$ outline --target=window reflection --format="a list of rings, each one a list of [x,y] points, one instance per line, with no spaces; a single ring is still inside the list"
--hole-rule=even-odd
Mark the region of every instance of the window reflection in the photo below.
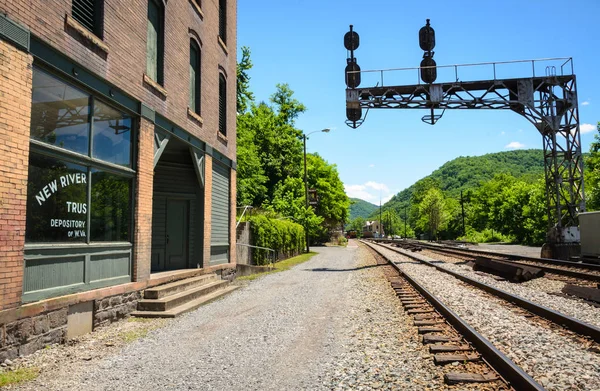
[[[130,216],[130,199],[131,179],[107,172],[96,169],[92,169],[91,212],[91,231],[90,236],[92,241],[129,241]]]
[[[32,153],[29,160],[29,170],[26,227],[26,242],[81,242],[86,240],[87,222],[87,167]]]
[[[128,167],[130,166],[131,138],[131,130],[132,118],[95,99],[94,106],[93,143],[93,157],[116,164]]]
[[[74,88],[41,70],[36,68],[33,73],[33,86],[31,132],[31,137],[40,141],[86,155],[89,153],[89,95],[79,90]]]

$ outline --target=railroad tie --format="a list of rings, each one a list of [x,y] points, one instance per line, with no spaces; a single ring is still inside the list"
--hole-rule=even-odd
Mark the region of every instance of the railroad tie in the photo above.
[[[414,326],[433,326],[441,324],[444,324],[445,322],[441,320],[432,319],[430,320],[414,320]]]
[[[442,365],[449,364],[453,362],[465,362],[478,361],[481,357],[476,353],[467,353],[463,354],[434,354],[434,363],[437,365]]]
[[[430,353],[449,352],[468,351],[472,351],[472,349],[469,345],[441,344],[433,344],[429,346],[429,349]]]
[[[416,309],[411,309],[407,310],[408,314],[419,314],[428,313],[432,313],[435,311],[431,308],[414,308]]]
[[[445,330],[444,328],[438,327],[429,326],[426,326],[422,327],[418,327],[418,334],[434,333],[439,332],[444,332]]]
[[[442,342],[456,342],[461,341],[461,338],[457,337],[453,337],[441,335],[436,335],[426,334],[424,335],[423,336],[423,343],[425,344],[429,343]]]
[[[490,373],[486,374],[472,373],[449,373],[444,375],[444,379],[447,384],[466,383],[485,383],[494,381],[498,380],[498,376],[494,374]]]
[[[440,318],[437,313],[433,312],[429,313],[414,314],[414,320],[423,320],[440,319]]]

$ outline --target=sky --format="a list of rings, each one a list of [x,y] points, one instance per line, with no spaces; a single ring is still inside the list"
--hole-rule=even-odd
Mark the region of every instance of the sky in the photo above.
[[[438,66],[447,65],[565,57],[572,57],[577,81],[582,149],[586,153],[597,132],[595,124],[600,120],[600,32],[597,25],[600,14],[600,0],[572,0],[568,2],[552,0],[464,0],[460,1],[432,0],[427,2],[334,0],[238,0],[238,60],[241,46],[249,46],[254,67],[250,71],[250,88],[257,102],[268,101],[279,83],[287,83],[307,109],[296,121],[296,126],[306,134],[314,132],[307,140],[307,152],[317,153],[331,164],[336,164],[348,196],[379,204],[432,172],[448,161],[460,156],[474,156],[517,149],[542,148],[542,138],[534,126],[523,117],[509,110],[447,110],[439,122],[432,126],[420,121],[429,112],[422,110],[370,110],[364,123],[356,129],[346,126],[344,70],[348,53],[343,44],[343,38],[351,23],[360,37],[360,46],[354,53],[362,70],[418,67],[423,55],[418,42],[418,31],[429,17],[436,34],[435,59]],[[488,80],[494,78],[489,67],[469,67],[458,70],[460,80]],[[516,64],[497,67],[498,77],[531,77],[531,65]],[[417,75],[406,72],[384,73],[387,83],[397,78],[399,84],[417,84]],[[363,74],[361,87],[375,86],[379,73]],[[544,74],[546,63],[540,63],[535,72]],[[440,69],[437,82],[449,81]],[[561,61],[546,64],[559,67]],[[330,127],[328,134],[318,131]]]

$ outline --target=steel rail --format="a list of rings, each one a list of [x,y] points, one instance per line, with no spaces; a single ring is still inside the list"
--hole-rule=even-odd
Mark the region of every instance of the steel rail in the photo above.
[[[386,242],[414,244],[427,248],[446,249],[456,251],[468,252],[476,254],[489,255],[504,257],[512,261],[522,260],[543,263],[551,265],[555,265],[585,269],[592,271],[596,271],[600,272],[600,264],[594,264],[590,263],[566,261],[562,260],[547,258],[534,257],[522,255],[509,254],[490,251],[467,248],[452,248],[442,245],[426,243],[415,241],[410,242],[403,240],[379,239],[373,239],[378,242]]]
[[[451,275],[460,280],[485,291],[506,301],[516,305],[532,313],[550,321],[558,325],[582,335],[588,336],[596,342],[600,343],[600,328],[597,327],[543,306],[534,303],[528,300],[470,278],[449,270],[425,260],[421,259],[415,255],[393,248],[385,247],[387,250],[395,252],[437,269],[438,270]]]
[[[417,290],[430,302],[435,309],[443,315],[446,319],[457,331],[461,333],[466,340],[474,346],[488,364],[497,371],[504,380],[511,386],[517,390],[546,390],[521,368],[500,351],[489,341],[463,320],[453,311],[410,276],[404,272],[390,259],[371,244],[360,240],[385,259]]]
[[[580,271],[568,270],[555,267],[553,266],[559,266],[583,269],[600,273],[600,265],[585,264],[549,259],[522,256],[492,252],[482,250],[462,249],[456,249],[435,245],[430,245],[426,244],[422,246],[428,250],[467,256],[480,255],[494,256],[506,258],[505,262],[510,262],[515,264],[530,265],[523,262],[533,262],[538,263],[533,266],[548,272],[587,280],[591,281],[600,282],[600,274],[592,274]],[[554,265],[552,266],[544,266],[546,265]],[[540,263],[545,265],[539,265]]]
[[[532,265],[535,267],[551,273],[593,281],[600,282],[600,274],[590,274],[588,273],[562,269],[550,266]],[[424,248],[431,251],[443,253],[459,255],[471,257],[475,256],[475,254],[495,256],[506,256],[506,254],[494,253],[483,251],[474,251],[469,254],[470,250],[456,249],[444,247],[432,246],[426,246]],[[525,263],[519,261],[523,261],[544,263],[546,262],[541,262],[537,259],[528,259],[525,257],[518,257],[519,260],[509,259],[504,261],[527,266],[533,266]],[[577,264],[571,263],[563,266],[578,268]]]

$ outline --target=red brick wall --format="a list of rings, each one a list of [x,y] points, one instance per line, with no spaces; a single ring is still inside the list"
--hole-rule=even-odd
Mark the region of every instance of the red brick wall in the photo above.
[[[143,281],[149,278],[151,267],[152,223],[153,184],[154,164],[154,124],[146,119],[142,117],[140,123],[138,137],[137,173],[135,191],[135,218],[133,260],[133,281]]]
[[[26,216],[26,205],[30,130],[32,85],[32,57],[0,39],[0,196],[0,310],[18,306],[21,300],[23,276],[23,268]]]
[[[227,44],[225,49],[218,43],[218,1],[201,1],[203,18],[198,13],[190,0],[166,0],[165,15],[164,88],[167,94],[166,98],[159,96],[142,82],[146,66],[147,0],[105,0],[103,44],[109,49],[107,55],[99,55],[97,50],[66,26],[65,16],[71,13],[71,0],[2,0],[0,4],[0,12],[6,13],[8,17],[27,26],[32,33],[60,51],[157,111],[235,161],[236,85],[236,0],[227,0]],[[189,50],[190,31],[194,31],[201,40],[201,84],[202,124],[188,116]],[[218,139],[218,98],[219,66],[226,72],[228,100],[227,140]]]

